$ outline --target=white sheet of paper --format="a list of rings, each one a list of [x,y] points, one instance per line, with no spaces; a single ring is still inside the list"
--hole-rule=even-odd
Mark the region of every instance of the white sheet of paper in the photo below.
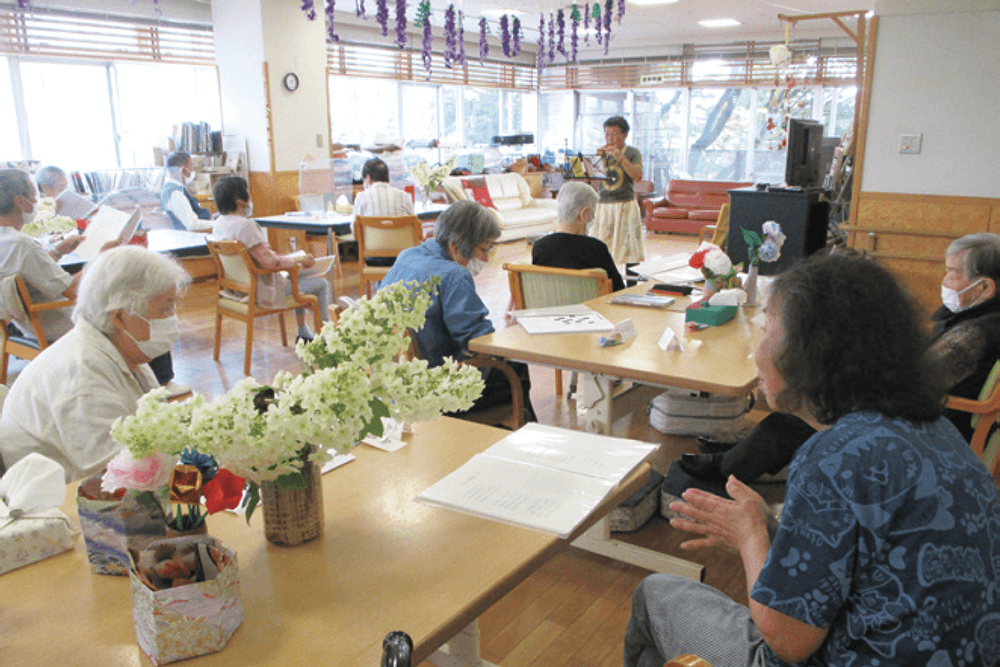
[[[83,242],[74,250],[75,254],[89,261],[97,257],[104,245],[110,241],[117,240],[124,244],[131,240],[142,219],[141,208],[137,206],[131,215],[107,206],[102,206],[88,223]]]
[[[324,474],[352,461],[354,461],[356,457],[350,453],[343,453],[341,454],[335,454],[332,460],[326,463],[321,469],[321,474]]]
[[[615,333],[619,335],[623,341],[627,341],[637,337],[638,336],[638,332],[632,320],[630,318],[616,324]]]
[[[75,220],[85,218],[96,211],[99,208],[94,203],[71,190],[67,189],[55,199],[62,205],[58,215],[69,217]]]
[[[389,452],[394,452],[404,447],[407,443],[401,439],[404,429],[404,424],[393,419],[382,417],[383,427],[383,436],[379,437],[371,434],[367,435],[363,440],[364,444]]]
[[[658,342],[659,347],[665,351],[672,349],[682,351],[684,350],[683,344],[672,328],[667,327],[661,336]]]
[[[326,275],[333,267],[336,260],[336,256],[325,256],[323,257],[315,258],[315,264],[309,268],[301,268],[299,272],[299,276],[304,278],[322,275]]]
[[[570,305],[556,306],[540,308],[510,311],[511,315],[517,319],[531,317],[545,317],[557,315],[577,315],[594,313],[594,310],[583,304],[572,304]]]
[[[631,267],[633,271],[642,276],[648,276],[685,267],[688,267],[688,263],[691,257],[692,253],[677,253],[672,255],[655,257],[642,262],[635,266]]]
[[[519,318],[518,322],[528,334],[574,333],[597,332],[608,332],[614,330],[614,324],[595,311],[585,314],[578,314],[556,315],[545,317],[535,317]]]

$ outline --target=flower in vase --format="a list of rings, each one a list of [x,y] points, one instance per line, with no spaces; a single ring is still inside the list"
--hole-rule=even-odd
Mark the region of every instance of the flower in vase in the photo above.
[[[720,249],[711,249],[704,257],[704,267],[716,275],[724,275],[730,272],[733,267],[730,258]]]
[[[126,447],[110,460],[102,480],[102,490],[108,493],[112,493],[122,488],[138,491],[156,491],[167,484],[176,462],[175,458],[167,454],[161,453],[156,453],[140,458],[135,458],[130,450]]]
[[[225,469],[219,469],[216,475],[210,480],[203,483],[201,491],[205,501],[205,506],[210,515],[219,511],[236,509],[241,503],[246,482],[245,478],[237,476]]]
[[[783,244],[786,238],[781,229],[780,224],[774,221],[768,221],[763,224],[762,231],[765,236],[772,240],[773,243],[779,247]]]
[[[748,229],[741,230],[748,247],[749,262],[751,266],[756,265],[759,261],[772,262],[777,260],[780,256],[780,248],[785,241],[785,237],[779,224],[774,221],[767,221],[762,226],[763,239],[756,231]]]
[[[715,282],[719,288],[726,289],[738,286],[737,272],[742,268],[742,264],[734,266],[729,257],[717,246],[706,242],[698,251],[694,253],[689,261],[689,265],[693,268],[700,269],[706,280]]]
[[[174,503],[185,503],[191,505],[200,504],[202,483],[202,474],[196,466],[182,464],[175,466],[171,472],[168,485],[169,493],[169,500]]]
[[[766,240],[759,248],[758,253],[760,260],[767,262],[772,262],[777,261],[780,257],[780,245],[777,244],[770,240]]]

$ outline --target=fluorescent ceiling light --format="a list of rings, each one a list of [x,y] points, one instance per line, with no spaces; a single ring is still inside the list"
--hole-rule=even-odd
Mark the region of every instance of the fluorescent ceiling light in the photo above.
[[[725,19],[714,19],[698,21],[698,24],[707,28],[713,28],[732,27],[741,25],[741,22],[734,19],[723,18]]]
[[[639,5],[656,5],[675,4],[679,0],[629,0],[630,4]]]
[[[528,16],[527,12],[515,9],[485,9],[480,12],[485,17],[497,20],[504,15],[521,18],[521,17]]]

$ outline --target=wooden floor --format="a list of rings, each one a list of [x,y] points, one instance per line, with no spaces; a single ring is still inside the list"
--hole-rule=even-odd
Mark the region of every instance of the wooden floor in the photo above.
[[[540,667],[591,667],[621,665],[622,637],[630,613],[631,593],[648,571],[569,547],[505,597],[480,619],[484,659],[505,667],[533,666]],[[213,362],[214,318],[213,302],[216,289],[211,280],[193,284],[178,308],[182,334],[173,351],[176,378],[212,400],[242,379],[244,326],[232,320],[224,320],[221,362]],[[614,537],[695,561],[706,566],[706,582],[745,604],[747,599],[742,565],[737,555],[720,549],[683,553],[678,546],[685,536],[657,516],[638,532],[630,535],[616,533]],[[509,296],[506,277],[500,266],[505,262],[530,262],[530,246],[522,240],[498,245],[488,266],[475,280],[496,327],[501,327]],[[276,317],[257,322],[251,374],[266,383],[280,370],[294,371],[301,368],[292,348],[282,348]],[[540,422],[574,428],[578,425],[575,404],[564,397],[555,397],[553,372],[547,369],[532,368],[532,401]],[[655,466],[661,469],[682,452],[696,450],[692,439],[664,436],[651,427],[645,415],[634,415],[617,421],[614,434],[662,444]],[[697,244],[695,237],[649,234],[646,243],[647,257],[694,249]],[[337,283],[338,295],[359,296],[356,264],[344,266],[344,280]],[[12,380],[24,363],[11,360]],[[288,317],[289,333],[294,338],[294,322]]]

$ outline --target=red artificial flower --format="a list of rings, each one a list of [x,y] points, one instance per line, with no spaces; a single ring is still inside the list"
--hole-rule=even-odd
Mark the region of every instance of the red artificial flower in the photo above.
[[[699,269],[703,268],[705,255],[709,252],[710,248],[708,248],[694,253],[689,261],[689,266],[693,268]]]
[[[76,219],[76,226],[79,231],[85,231],[88,225],[89,221],[87,218]]]
[[[239,477],[225,469],[219,469],[214,477],[202,485],[202,493],[205,499],[205,505],[210,515],[224,509],[234,509],[238,507],[242,498],[246,478]]]

